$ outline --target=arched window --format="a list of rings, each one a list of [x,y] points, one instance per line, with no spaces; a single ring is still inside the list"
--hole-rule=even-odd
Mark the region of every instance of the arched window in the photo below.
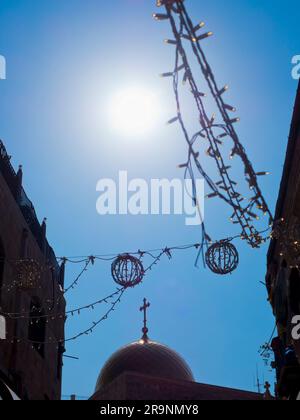
[[[0,237],[0,302],[1,300],[2,290],[4,278],[4,274],[5,256],[5,252],[3,244]]]
[[[63,358],[63,355],[65,351],[65,348],[63,344],[61,343],[60,343],[58,348],[57,359],[57,377],[60,382],[62,378]]]
[[[290,275],[289,282],[289,302],[291,311],[293,315],[299,315],[300,313],[300,274],[298,269],[297,268],[293,268]]]
[[[32,343],[33,348],[44,358],[45,347],[46,327],[46,318],[44,317],[45,313],[38,299],[34,297],[31,302],[30,311],[30,318],[29,325],[28,338]]]
[[[286,328],[288,320],[288,273],[287,264],[285,260],[281,263],[281,268],[278,273],[274,286],[274,296],[273,300],[274,312],[278,323]]]

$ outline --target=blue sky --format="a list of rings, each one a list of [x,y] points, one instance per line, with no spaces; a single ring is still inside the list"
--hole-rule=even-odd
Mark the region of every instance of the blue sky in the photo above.
[[[186,157],[184,143],[178,126],[166,127],[163,121],[174,115],[175,107],[169,82],[159,78],[158,74],[171,69],[174,57],[173,50],[163,44],[163,39],[171,36],[168,23],[157,23],[150,18],[156,8],[153,0],[115,0],[111,2],[92,0],[1,0],[0,53],[7,59],[7,81],[0,81],[0,134],[13,158],[14,165],[23,164],[25,189],[35,205],[39,218],[48,217],[48,238],[58,255],[87,255],[155,248],[199,241],[199,229],[185,226],[183,216],[101,217],[96,213],[96,183],[101,178],[116,178],[119,170],[126,169],[131,178],[155,178],[181,176],[176,167]],[[264,280],[267,247],[254,251],[237,242],[241,260],[238,270],[232,276],[220,278],[206,270],[194,268],[195,253],[190,251],[176,254],[171,262],[164,260],[147,278],[143,285],[127,293],[121,305],[111,318],[90,336],[68,345],[67,354],[79,357],[79,361],[65,359],[63,394],[91,395],[101,367],[110,354],[124,344],[140,338],[141,316],[138,309],[145,295],[151,301],[150,322],[151,337],[172,347],[185,357],[199,382],[253,390],[254,375],[258,363],[261,376],[273,380],[259,359],[258,348],[270,337],[274,324],[264,288],[259,282]],[[260,182],[272,210],[275,204],[281,175],[297,83],[291,76],[291,58],[299,53],[300,13],[297,1],[255,0],[228,1],[214,0],[202,4],[195,0],[187,0],[186,4],[195,21],[204,20],[214,35],[205,48],[220,85],[230,84],[229,101],[238,108],[241,122],[237,130],[257,170],[269,170],[273,175]],[[122,137],[113,130],[107,116],[107,108],[113,94],[130,86],[141,86],[158,94],[162,111],[155,131],[137,141]],[[108,264],[96,264],[69,297],[69,308],[90,302],[115,289]],[[215,238],[232,235],[232,226],[228,224],[229,210],[213,202],[206,206],[206,221],[208,229]],[[92,314],[72,319],[67,325],[67,336],[83,329],[102,314],[99,308]],[[75,270],[69,267],[66,280],[67,285],[73,280]]]

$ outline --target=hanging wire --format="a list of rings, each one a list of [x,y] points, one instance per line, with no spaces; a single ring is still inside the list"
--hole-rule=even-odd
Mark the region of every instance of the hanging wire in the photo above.
[[[113,261],[120,255],[127,255],[125,254],[136,256],[146,255],[151,257],[154,259],[157,257],[153,254],[157,252],[162,252],[165,248],[153,248],[153,249],[133,251],[129,252],[128,251],[124,252],[115,253],[107,254],[102,254],[91,256],[83,256],[57,257],[57,261],[65,261],[65,263],[78,264],[86,263],[86,265],[70,286],[66,290],[72,289],[72,285],[78,284],[78,277],[81,278],[86,271],[88,267],[91,263],[90,259],[94,259],[94,265],[96,261],[100,261],[107,262]],[[172,251],[176,250],[183,251],[191,249],[197,249],[201,246],[202,242],[189,244],[181,245],[173,245],[166,248]],[[272,237],[270,235],[272,228],[270,225],[269,227],[265,229],[258,232],[259,235],[266,235],[263,241],[266,242]],[[224,237],[224,241],[231,242],[238,239],[241,239],[241,234],[236,235],[225,238]],[[219,241],[214,241],[207,235],[207,240],[209,244],[213,244]],[[5,262],[14,261],[21,261],[18,259],[12,260],[10,259],[2,258],[1,260]]]
[[[85,274],[90,264],[94,265],[95,259],[95,258],[90,256],[87,260],[80,262],[85,262],[85,264],[82,270],[75,279],[70,285],[70,286],[65,289],[63,293],[64,293],[65,296],[72,288],[73,290],[75,286],[77,286],[79,281],[83,275],[84,274]]]
[[[107,301],[111,299],[115,296],[119,294],[126,287],[120,288],[115,292],[106,297],[99,300],[95,302],[87,304],[77,308],[69,310],[64,313],[53,314],[53,313],[31,316],[31,312],[26,311],[12,312],[0,312],[0,314],[4,315],[13,320],[18,319],[32,319],[37,320],[41,318],[50,319],[54,320],[58,318],[62,319],[66,315],[80,315],[83,310],[90,309],[94,309],[94,307],[103,303],[108,303]],[[176,251],[183,251],[193,249],[199,249],[202,244],[195,244],[191,245],[185,245],[173,247],[172,248],[166,247],[162,250],[158,250],[158,254],[155,256],[156,249],[151,252],[147,251],[138,251],[137,254],[141,259],[148,255],[153,261],[144,269],[144,274],[152,270],[161,260],[161,259],[165,254],[170,261],[172,258],[172,253]],[[81,275],[76,276],[76,284],[78,284],[78,280],[82,277],[82,274],[86,271],[82,270]],[[56,303],[56,308],[61,301],[58,299]],[[89,257],[90,261],[94,261],[94,257]],[[39,311],[39,308],[33,308]],[[75,281],[72,283],[75,284]],[[63,293],[61,297],[63,297]]]
[[[94,310],[96,306],[104,303],[107,304],[109,300],[120,294],[123,289],[117,289],[117,291],[101,299],[86,305],[69,310],[62,313],[54,314],[31,315],[32,311],[24,312],[1,312],[1,315],[3,315],[10,319],[14,320],[21,319],[29,319],[34,320],[51,318],[49,319],[53,320],[58,318],[62,319],[66,319],[69,315],[73,316],[76,315],[80,315],[82,311],[90,309]]]
[[[116,308],[121,302],[121,300],[126,290],[126,288],[119,290],[119,295],[117,299],[111,303],[111,306],[102,317],[95,321],[93,323],[90,327],[79,333],[71,337],[67,338],[62,338],[58,339],[54,337],[50,337],[46,340],[42,342],[31,340],[26,339],[21,337],[7,337],[7,341],[11,341],[11,344],[16,343],[29,343],[33,346],[34,345],[39,345],[41,346],[47,344],[51,344],[55,345],[60,344],[64,344],[68,342],[74,341],[84,336],[90,335],[100,324],[108,319],[110,315],[114,312]]]
[[[175,67],[173,72],[165,73],[161,76],[168,77],[173,77],[173,85],[177,108],[177,115],[168,122],[170,123],[179,122],[188,146],[188,162],[179,166],[185,169],[185,178],[188,174],[195,183],[195,168],[206,181],[212,191],[206,198],[218,197],[227,203],[234,210],[231,219],[232,223],[241,225],[242,231],[240,237],[253,247],[258,248],[264,241],[255,225],[255,220],[260,218],[255,214],[256,209],[269,216],[269,226],[273,225],[273,217],[258,185],[257,177],[268,173],[266,172],[256,173],[235,130],[234,125],[239,119],[230,117],[228,113],[236,110],[225,103],[222,96],[226,92],[227,87],[219,89],[211,68],[207,60],[201,45],[202,40],[213,34],[208,32],[199,36],[197,32],[204,24],[194,26],[182,1],[167,2],[158,0],[158,6],[165,6],[166,14],[153,14],[157,20],[169,20],[175,40],[166,40],[167,44],[175,45],[176,51]],[[184,72],[183,80],[188,83],[196,104],[201,130],[190,138],[183,121],[178,88],[178,80],[180,71]],[[247,205],[243,196],[237,189],[237,183],[232,178],[230,172],[231,166],[227,165],[223,157],[221,147],[225,137],[232,138],[233,144],[231,159],[236,155],[240,157],[244,167],[246,181],[253,194]],[[210,93],[214,100],[223,122],[219,124],[216,123],[216,116],[210,117],[207,113],[203,98],[205,96],[198,87],[183,43],[185,40],[189,41],[193,54],[208,85]],[[203,168],[199,159],[200,154],[194,149],[199,138],[206,140],[209,146],[206,154],[214,159],[220,176],[220,182],[214,183]]]
[[[270,338],[267,344],[263,346],[262,350],[263,350],[261,354],[259,355],[263,357],[270,349],[272,347],[270,347],[276,331],[278,324],[277,322],[276,322]]]

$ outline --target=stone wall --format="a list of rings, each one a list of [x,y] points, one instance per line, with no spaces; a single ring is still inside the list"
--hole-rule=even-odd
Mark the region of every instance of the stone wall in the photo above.
[[[275,361],[279,386],[285,389],[285,393],[290,391],[293,387],[289,387],[289,382],[294,382],[284,378],[288,376],[287,371],[292,368],[291,376],[298,377],[296,387],[300,391],[300,384],[299,367],[297,363],[297,356],[300,363],[300,343],[293,341],[291,332],[292,328],[291,322],[293,317],[300,314],[300,275],[299,268],[296,261],[295,253],[289,252],[289,248],[283,245],[284,243],[289,244],[290,238],[290,234],[284,234],[280,239],[274,238],[271,243],[268,254],[268,267],[266,281],[269,298],[277,324],[278,336],[273,341],[272,345],[275,355]],[[298,225],[300,226],[300,84],[299,84],[292,121],[281,183],[275,217],[275,221],[283,220],[285,227],[289,229]],[[291,357],[294,351],[295,357]],[[300,242],[300,237],[296,239]],[[282,395],[285,397],[289,395]]]
[[[64,322],[65,302],[58,283],[59,268],[55,261],[48,258],[54,255],[45,238],[45,248],[41,249],[25,220],[18,204],[0,172],[0,239],[3,245],[5,256],[2,288],[0,305],[2,313],[22,313],[24,317],[17,320],[7,319],[7,340],[0,342],[0,370],[1,376],[6,378],[14,391],[22,398],[31,400],[60,399],[61,389],[61,375],[62,353],[57,344],[46,344],[43,358],[40,353],[28,340],[29,325],[31,321],[29,315],[32,298],[38,298],[46,314],[51,315],[46,322],[46,340],[60,339],[64,338]],[[44,269],[37,288],[21,289],[15,284],[17,279],[16,274],[15,261],[22,257],[37,260]],[[26,236],[26,245],[23,243]],[[57,317],[57,313],[62,315]]]

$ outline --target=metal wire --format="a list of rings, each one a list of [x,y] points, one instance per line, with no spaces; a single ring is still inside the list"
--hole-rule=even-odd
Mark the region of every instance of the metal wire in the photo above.
[[[269,227],[273,222],[273,217],[259,187],[256,174],[233,125],[238,119],[231,119],[228,112],[234,109],[224,102],[222,95],[226,90],[218,88],[214,75],[202,48],[201,41],[211,33],[198,37],[196,32],[200,28],[193,24],[182,1],[166,2],[162,1],[158,5],[165,5],[166,13],[162,18],[170,22],[175,40],[167,42],[176,46],[175,63],[174,72],[162,74],[167,77],[173,76],[173,86],[177,109],[177,116],[168,122],[172,123],[178,120],[188,146],[188,159],[187,164],[181,167],[186,167],[185,176],[189,175],[192,180],[195,189],[195,171],[199,172],[206,181],[212,191],[211,197],[219,197],[233,209],[232,222],[241,226],[242,231],[240,236],[255,248],[259,247],[264,241],[255,225],[255,220],[259,218],[254,212],[254,206],[264,214],[269,216]],[[237,189],[237,184],[229,172],[231,167],[226,164],[221,149],[222,142],[220,138],[230,137],[233,142],[232,156],[236,155],[240,157],[244,167],[246,181],[253,194],[248,205],[242,205],[245,201],[242,195]],[[183,121],[179,92],[179,85],[178,76],[180,71],[184,71],[184,81],[188,83],[194,98],[201,128],[194,136],[190,137]],[[222,123],[216,124],[215,117],[211,118],[207,113],[202,94],[195,79],[189,59],[183,44],[185,39],[189,41],[194,56],[204,78],[208,85],[210,93],[216,104]],[[199,159],[199,154],[195,149],[197,141],[200,137],[208,142],[209,148],[206,154],[214,159],[220,178],[220,182],[214,183],[204,169]],[[220,132],[221,129],[222,133],[217,135],[216,131]],[[196,200],[195,192],[193,198]]]

